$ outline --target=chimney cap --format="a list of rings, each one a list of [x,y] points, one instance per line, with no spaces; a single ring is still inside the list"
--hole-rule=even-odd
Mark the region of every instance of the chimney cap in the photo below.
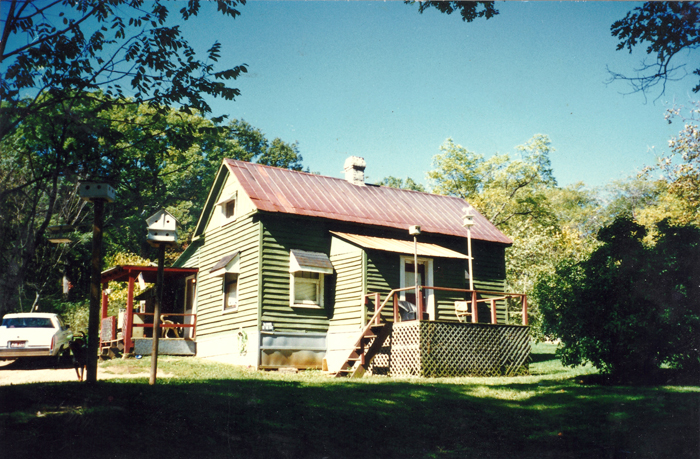
[[[344,165],[344,169],[355,169],[364,170],[367,165],[364,158],[356,156],[349,156],[345,161]]]

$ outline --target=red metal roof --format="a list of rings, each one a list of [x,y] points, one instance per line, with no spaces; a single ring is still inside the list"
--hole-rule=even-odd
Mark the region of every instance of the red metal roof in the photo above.
[[[467,202],[460,198],[370,185],[354,185],[343,179],[317,175],[230,159],[224,159],[225,165],[235,177],[258,210],[316,217],[386,227],[406,229],[412,225],[421,225],[421,231],[467,238],[467,230],[461,224]],[[482,240],[507,244],[513,243],[482,215],[475,211],[472,238]]]

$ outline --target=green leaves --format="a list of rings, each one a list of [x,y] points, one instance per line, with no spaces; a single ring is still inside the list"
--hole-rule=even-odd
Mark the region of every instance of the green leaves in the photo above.
[[[588,259],[577,262],[565,260],[558,264],[555,272],[542,277],[534,287],[534,296],[541,307],[544,333],[562,340],[560,355],[565,364],[574,366],[588,361],[601,370],[628,377],[647,377],[664,362],[695,371],[700,370],[700,355],[697,350],[700,343],[700,270],[696,263],[700,253],[700,228],[685,226],[674,226],[662,221],[656,245],[645,245],[643,241],[648,229],[627,217],[619,217],[611,224],[601,229],[598,235],[599,246]]]
[[[647,91],[657,85],[661,85],[660,95],[664,94],[666,81],[681,78],[687,74],[683,64],[673,66],[674,57],[682,51],[697,49],[700,45],[700,7],[697,2],[647,2],[627,13],[625,18],[615,22],[611,27],[611,34],[620,40],[616,50],[626,49],[630,52],[639,45],[646,44],[646,53],[653,56],[654,63],[642,63],[641,68],[635,69],[636,77],[627,77],[618,73],[611,72],[612,80],[626,80],[631,84],[634,91]],[[693,88],[694,93],[700,91],[700,83]],[[693,69],[693,74],[700,75],[700,68]]]

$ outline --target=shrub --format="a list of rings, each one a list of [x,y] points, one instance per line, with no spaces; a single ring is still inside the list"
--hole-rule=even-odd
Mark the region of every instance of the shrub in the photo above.
[[[626,217],[620,217],[599,232],[598,238],[602,244],[585,261],[560,263],[554,273],[542,277],[534,287],[533,295],[539,303],[542,313],[544,333],[562,340],[558,353],[563,363],[571,366],[589,362],[604,372],[631,378],[645,377],[665,364],[692,371],[700,370],[700,270],[700,229],[693,227],[674,227],[664,221],[658,225],[658,237],[653,245],[645,246],[642,240],[647,233],[645,228]]]

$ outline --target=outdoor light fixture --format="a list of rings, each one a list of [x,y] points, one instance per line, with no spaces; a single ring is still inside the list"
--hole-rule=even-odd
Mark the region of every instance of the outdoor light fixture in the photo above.
[[[466,213],[462,216],[463,220],[463,226],[467,229],[468,249],[468,261],[469,283],[469,289],[473,291],[474,290],[473,279],[473,261],[472,257],[471,236],[471,228],[475,225],[474,218],[474,214],[473,209],[470,205],[462,210]]]
[[[414,238],[414,280],[415,290],[416,312],[416,319],[420,320],[422,316],[422,312],[421,303],[419,300],[420,288],[419,290],[418,279],[417,244],[417,236],[421,234],[421,229],[419,225],[414,225],[409,227],[409,235],[412,235]]]

